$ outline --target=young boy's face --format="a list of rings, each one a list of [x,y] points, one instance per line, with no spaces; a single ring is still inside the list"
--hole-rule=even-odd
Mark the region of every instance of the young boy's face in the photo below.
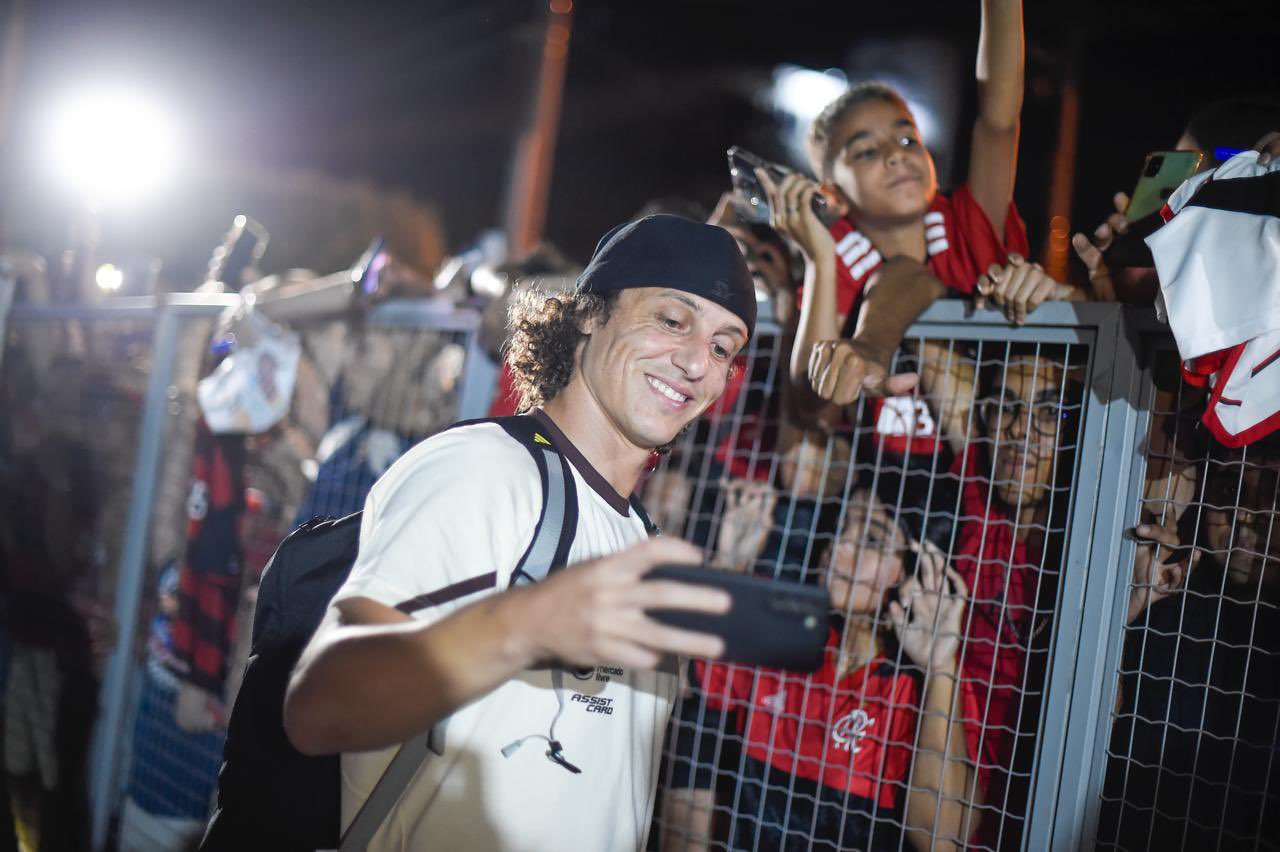
[[[854,216],[860,221],[894,224],[921,218],[937,193],[937,175],[932,158],[922,143],[919,131],[910,112],[900,105],[877,99],[861,102],[843,116],[831,137],[831,180],[852,205]]]
[[[882,504],[864,490],[852,495],[847,506],[843,530],[830,555],[827,581],[833,610],[850,614],[874,614],[881,608],[887,591],[902,582],[904,558],[908,542],[905,534]]]

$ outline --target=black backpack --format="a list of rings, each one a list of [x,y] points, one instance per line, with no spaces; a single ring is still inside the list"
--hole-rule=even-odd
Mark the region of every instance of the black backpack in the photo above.
[[[240,852],[252,849],[293,850],[364,849],[424,759],[431,743],[428,731],[403,745],[344,837],[340,831],[340,755],[308,757],[292,747],[283,729],[283,702],[288,681],[300,655],[322,619],[334,594],[347,578],[357,556],[361,513],[338,519],[314,519],[286,536],[264,571],[257,597],[249,662],[229,720],[215,811],[199,848],[203,852]],[[568,462],[538,430],[538,420],[527,415],[460,422],[449,428],[485,422],[495,422],[530,451],[539,468],[544,505],[532,540],[512,574],[512,584],[532,582],[566,563],[577,525],[577,496]],[[637,501],[632,501],[643,520],[650,525]]]

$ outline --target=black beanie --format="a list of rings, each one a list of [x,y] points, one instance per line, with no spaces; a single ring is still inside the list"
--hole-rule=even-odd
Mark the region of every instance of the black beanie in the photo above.
[[[602,238],[586,268],[577,280],[577,292],[603,295],[624,289],[644,287],[665,287],[700,296],[722,306],[743,320],[749,336],[753,334],[757,315],[754,282],[735,239],[725,229],[670,215],[655,214],[616,227]]]

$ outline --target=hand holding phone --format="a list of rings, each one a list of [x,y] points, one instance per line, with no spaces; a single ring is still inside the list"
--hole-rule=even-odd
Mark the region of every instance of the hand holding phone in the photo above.
[[[1160,210],[1175,190],[1198,170],[1203,155],[1197,151],[1157,151],[1147,155],[1142,171],[1124,213],[1131,223]]]
[[[713,614],[697,611],[666,609],[645,611],[648,616],[664,624],[721,637],[726,645],[721,660],[750,665],[805,671],[815,671],[821,664],[829,628],[830,598],[826,587],[772,580],[767,578],[684,565],[661,565],[645,573],[644,580],[659,579],[722,589],[730,595],[733,604],[726,614]]]
[[[1113,216],[1096,232],[1092,247],[1085,238],[1078,236],[1074,242],[1076,250],[1089,270],[1091,282],[1104,299],[1114,299],[1117,295],[1110,279],[1111,271],[1125,268],[1147,268],[1155,265],[1144,239],[1164,224],[1158,212],[1175,190],[1196,173],[1203,158],[1199,151],[1168,151],[1149,153],[1133,192],[1125,203],[1122,217]]]
[[[731,146],[727,152],[730,176],[734,190],[746,204],[748,209],[758,222],[765,223],[770,222],[770,211],[767,194],[757,175],[757,170],[765,172],[776,184],[795,172],[783,166],[766,160],[739,146]],[[821,194],[815,194],[812,201],[814,212],[821,217],[827,213],[828,200]]]

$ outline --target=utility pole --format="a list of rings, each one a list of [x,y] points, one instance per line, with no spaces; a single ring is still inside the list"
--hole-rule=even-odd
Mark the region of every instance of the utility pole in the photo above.
[[[1087,18],[1088,0],[1079,0],[1069,7],[1066,31],[1066,45],[1062,52],[1060,83],[1060,105],[1058,137],[1052,162],[1048,206],[1049,229],[1043,255],[1043,265],[1047,273],[1058,281],[1067,281],[1069,271],[1071,212],[1073,202],[1079,127],[1079,100],[1078,71],[1086,37],[1084,23]]]
[[[4,246],[7,235],[5,216],[5,207],[13,195],[10,183],[13,166],[11,159],[12,117],[16,89],[20,72],[26,33],[28,5],[27,0],[10,0],[6,5],[3,33],[0,37],[0,247]]]
[[[573,0],[550,0],[546,13],[546,25],[541,54],[539,74],[530,122],[517,143],[508,197],[506,227],[510,256],[519,257],[534,249],[542,239],[545,224],[556,140],[560,118],[572,22]]]

